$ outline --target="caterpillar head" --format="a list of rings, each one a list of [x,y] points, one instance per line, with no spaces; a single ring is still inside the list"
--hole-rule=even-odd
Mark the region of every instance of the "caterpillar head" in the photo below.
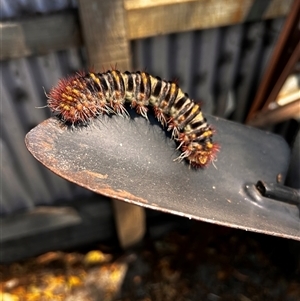
[[[88,98],[88,94],[86,95],[86,89],[84,85],[81,81],[79,76],[76,75],[68,78],[60,80],[56,86],[52,88],[48,96],[48,100],[47,102],[48,106],[53,113],[61,118],[62,121],[68,123],[72,124],[81,123],[86,123],[90,118],[94,116],[96,112],[92,102]]]
[[[208,141],[204,143],[197,142],[193,142],[188,145],[183,147],[181,150],[186,151],[190,154],[187,156],[187,159],[193,167],[198,168],[202,168],[206,166],[215,159],[216,155],[216,152],[219,151],[219,145],[210,141]]]

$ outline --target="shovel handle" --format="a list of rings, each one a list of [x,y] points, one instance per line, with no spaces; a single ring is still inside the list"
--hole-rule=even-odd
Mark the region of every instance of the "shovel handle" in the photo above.
[[[300,205],[300,190],[281,185],[274,183],[267,183],[262,181],[258,181],[256,185],[256,187],[261,194],[265,197],[284,202],[295,205]]]

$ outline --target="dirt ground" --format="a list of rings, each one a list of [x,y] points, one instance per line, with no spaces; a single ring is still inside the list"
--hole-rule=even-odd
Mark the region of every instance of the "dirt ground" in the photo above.
[[[226,300],[250,301],[273,300],[295,301],[300,300],[300,246],[299,242],[217,226],[199,222],[190,222],[188,228],[173,230],[162,236],[154,239],[148,235],[139,246],[124,252],[112,244],[90,246],[80,250],[65,252],[57,251],[48,253],[23,261],[0,266],[1,280],[1,296],[3,301],[28,301],[58,300],[77,301],[82,300],[127,301],[131,300],[146,301],[191,301],[198,300],[217,301]]]

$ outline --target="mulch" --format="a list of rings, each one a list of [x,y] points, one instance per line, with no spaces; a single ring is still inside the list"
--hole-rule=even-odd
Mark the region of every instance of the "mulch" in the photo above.
[[[131,250],[123,251],[111,244],[86,246],[84,250],[60,251],[49,252],[33,258],[0,266],[1,283],[0,300],[7,301],[29,301],[58,300],[77,301],[82,300],[127,301],[131,300],[146,301],[192,301],[196,300],[219,301],[268,301],[295,301],[300,300],[300,242],[207,224],[199,222],[190,221],[188,228],[172,230],[160,238],[151,238],[149,234],[140,244]]]

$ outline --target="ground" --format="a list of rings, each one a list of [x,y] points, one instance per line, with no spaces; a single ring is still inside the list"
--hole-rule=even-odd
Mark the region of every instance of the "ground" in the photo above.
[[[127,301],[131,300],[144,301],[192,301],[196,300],[219,301],[229,301],[233,300],[244,301],[276,300],[293,301],[300,300],[300,243],[280,238],[217,226],[190,220],[187,227],[174,229],[157,238],[153,238],[150,234],[136,247],[124,252],[113,244],[87,246],[83,249],[68,252],[54,251],[23,261],[0,266],[1,278],[1,292],[3,301],[52,300],[84,300]]]

